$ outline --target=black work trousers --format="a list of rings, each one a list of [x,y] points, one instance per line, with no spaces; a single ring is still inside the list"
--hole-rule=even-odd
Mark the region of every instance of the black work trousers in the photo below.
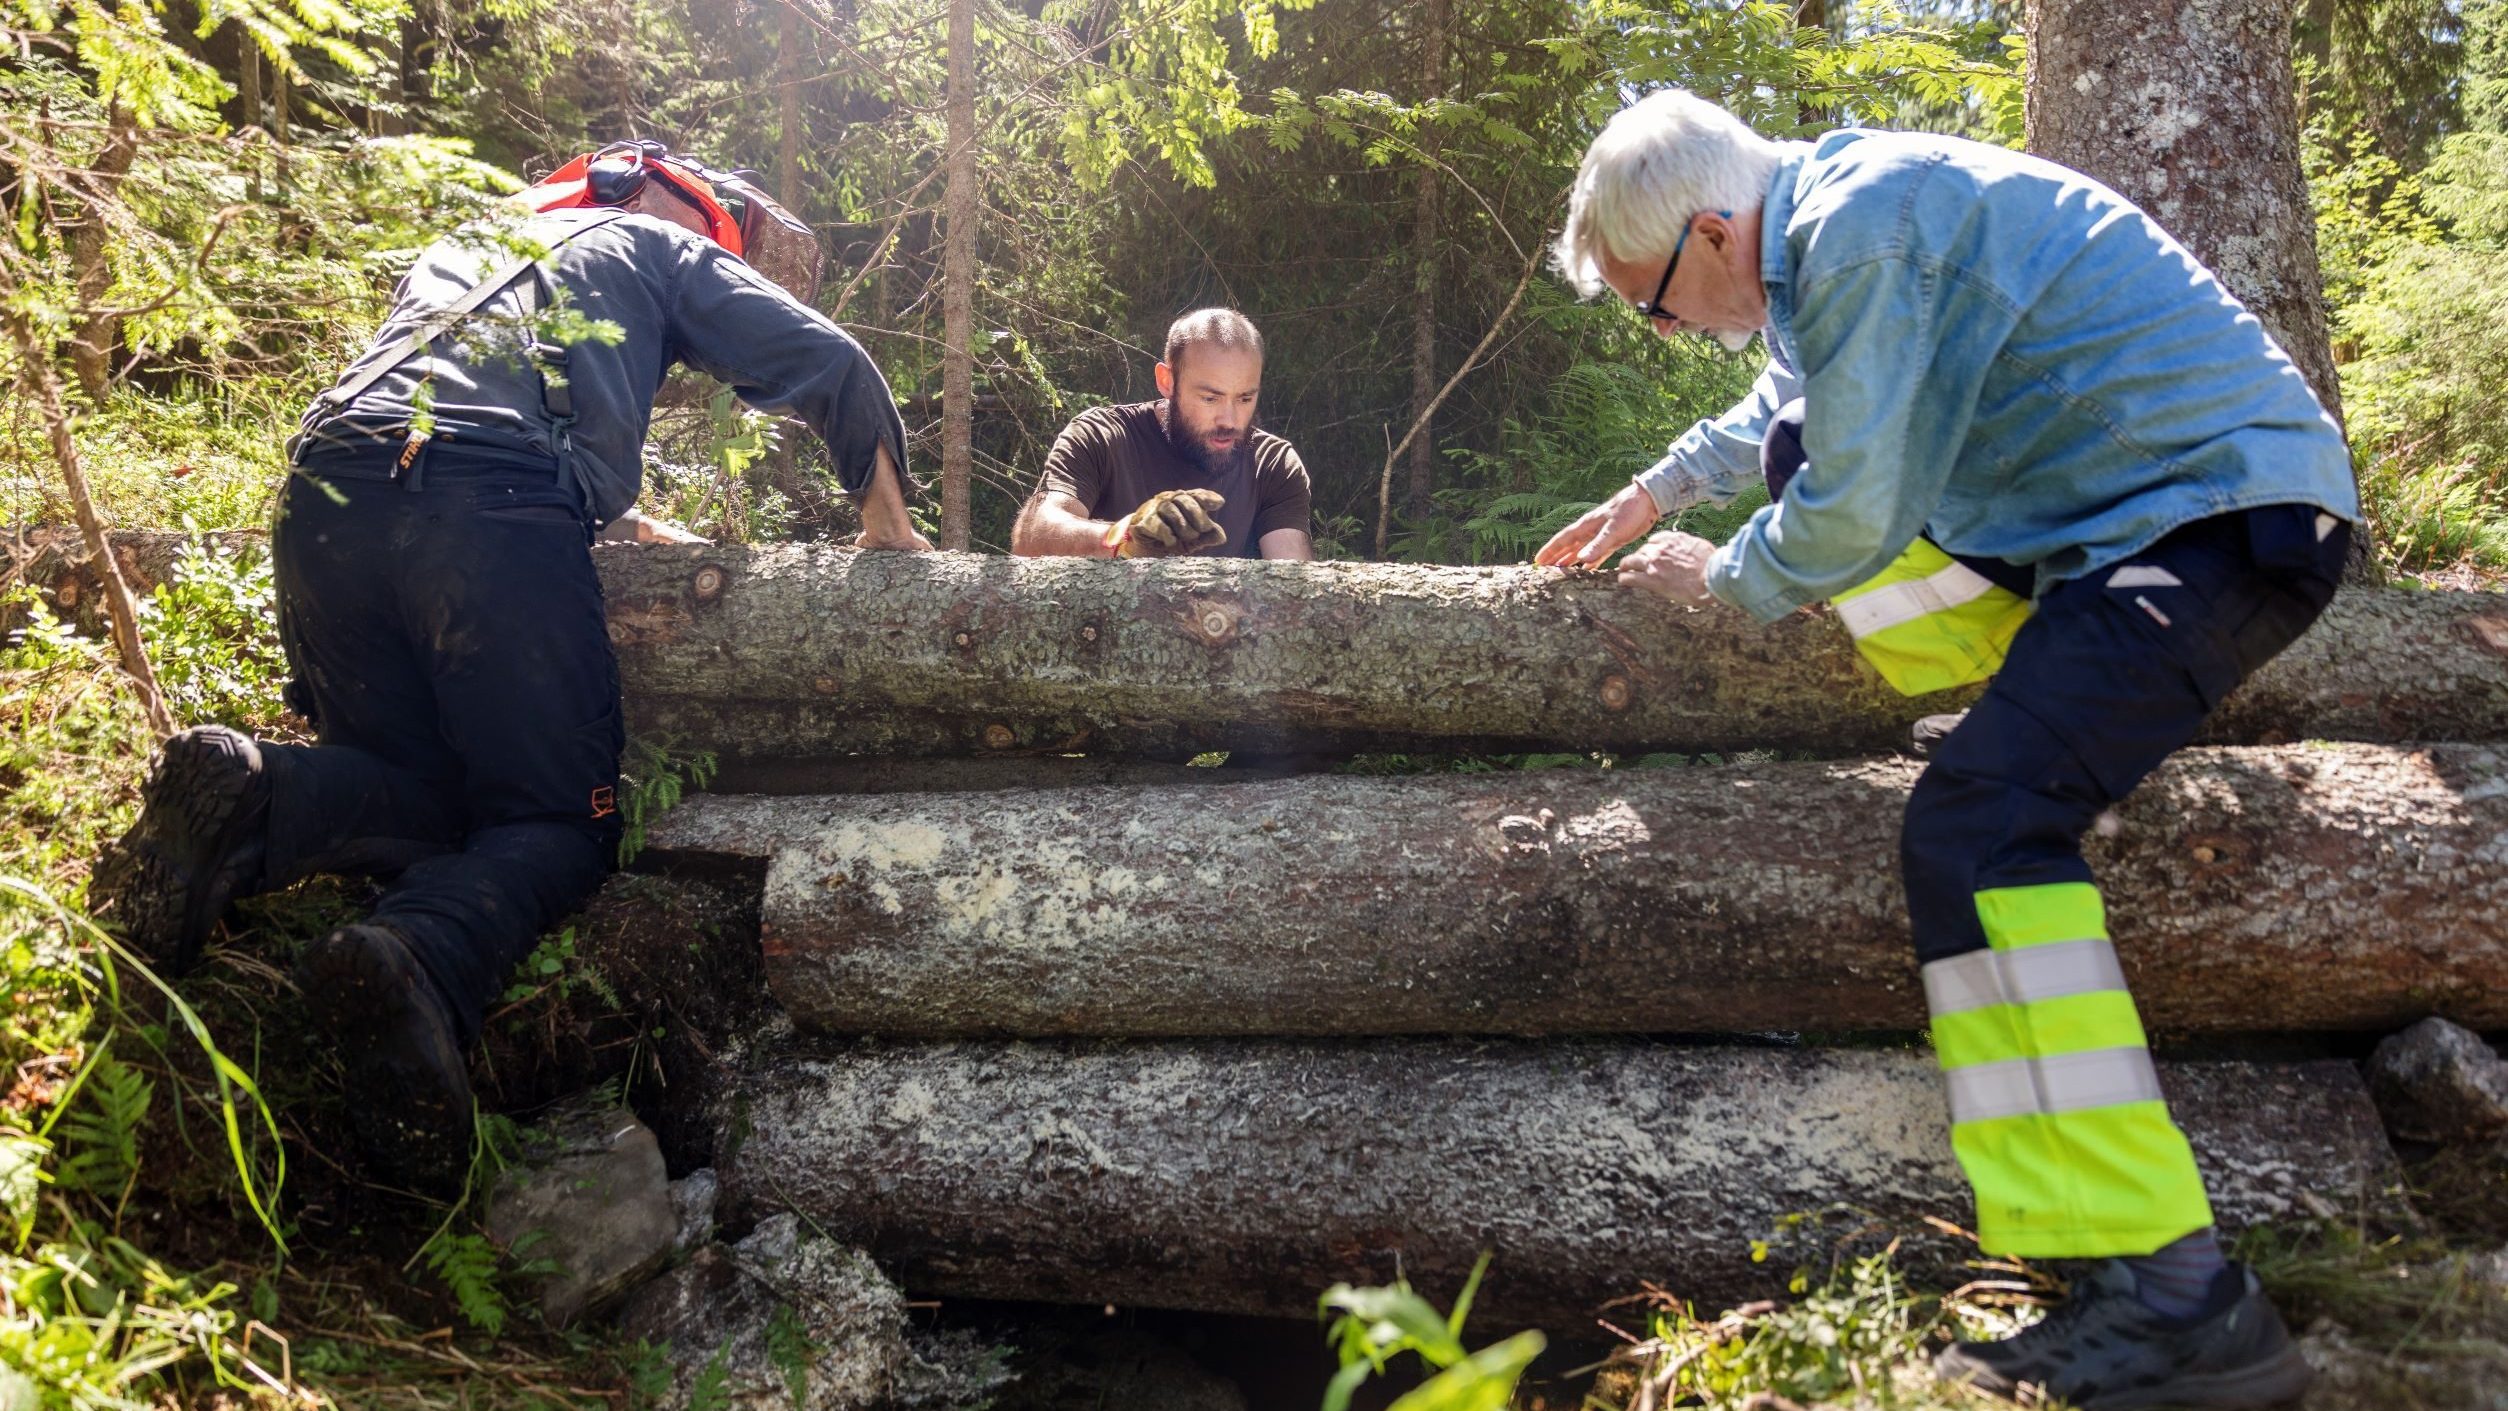
[[[543,931],[578,905],[613,867],[620,828],[616,797],[623,732],[615,665],[577,493],[543,464],[427,465],[419,482],[300,470],[287,485],[273,542],[281,635],[293,670],[288,703],[316,724],[315,746],[262,745],[272,790],[265,883],[277,887],[318,872],[363,873],[391,878],[372,916],[404,936],[469,1039],[512,968]]]

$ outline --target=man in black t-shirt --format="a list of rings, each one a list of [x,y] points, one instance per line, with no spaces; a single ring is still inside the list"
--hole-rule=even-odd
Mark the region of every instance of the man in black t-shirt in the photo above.
[[[1141,557],[1193,554],[1311,560],[1312,552],[1309,476],[1290,442],[1255,427],[1263,357],[1260,336],[1248,319],[1231,310],[1210,308],[1184,315],[1168,331],[1164,361],[1156,366],[1158,401],[1094,408],[1071,421],[1049,453],[1038,489],[1023,509],[1011,538],[1013,553],[1036,556]]]

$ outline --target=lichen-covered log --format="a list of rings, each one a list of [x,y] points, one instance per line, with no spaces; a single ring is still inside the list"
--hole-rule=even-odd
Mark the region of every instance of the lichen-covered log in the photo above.
[[[863,754],[1137,753],[1180,757],[1206,750],[1295,751],[1512,749],[1710,752],[1771,748],[1841,754],[1898,748],[1913,718],[1959,704],[1956,692],[1909,701],[1862,665],[1833,621],[1805,614],[1765,629],[1726,609],[1690,610],[1614,589],[1609,578],[1536,569],[1202,560],[1124,562],[878,553],[810,546],[739,548],[615,545],[597,549],[632,728],[738,760],[789,760]],[[2361,591],[2345,594],[2309,636],[2226,704],[2211,733],[2220,741],[2508,739],[2508,598],[2491,594]],[[134,536],[127,566],[171,560],[171,536]],[[45,586],[76,571],[57,557],[26,572]]]
[[[1605,1299],[1640,1292],[1641,1279],[1710,1304],[1780,1290],[1804,1243],[1782,1237],[1785,1217],[1846,1208],[1878,1241],[1931,1215],[1967,1223],[1971,1206],[1950,1152],[1938,1079],[1921,1053],[1395,1040],[1350,1044],[958,1045],[892,1048],[766,1065],[742,1082],[719,1159],[735,1212],[798,1211],[834,1237],[861,1244],[912,1292],[1303,1315],[1331,1282],[1381,1283],[1401,1272],[1438,1300],[1451,1298],[1480,1250],[1496,1255],[1481,1305],[1490,1317],[1575,1331]],[[2163,1078],[2227,1225],[2303,1213],[2317,1200],[2342,1208],[2390,1181],[2392,1156],[2351,1064],[2164,1063]],[[1777,1238],[1775,1256],[1754,1264],[1751,1241]]]
[[[1896,762],[1518,772],[1384,779],[1335,775],[1203,789],[1106,788],[968,796],[692,800],[655,824],[646,856],[660,866],[732,862],[762,873],[768,983],[799,1024],[831,1032],[917,1037],[1914,1030],[1925,1018],[1898,875],[1899,818],[1917,765]],[[2438,1012],[2480,1029],[2508,1023],[2508,752],[2491,746],[2192,749],[2168,764],[2112,815],[2089,844],[2124,962],[2149,1023],[2165,1031],[2380,1030]]]

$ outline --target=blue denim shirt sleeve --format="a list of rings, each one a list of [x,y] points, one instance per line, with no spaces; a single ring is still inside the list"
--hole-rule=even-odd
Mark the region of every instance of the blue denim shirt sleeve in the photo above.
[[[1765,622],[1863,582],[1884,567],[1920,533],[1962,452],[1982,364],[1956,358],[1938,361],[1934,354],[1946,327],[2004,318],[1993,300],[1899,249],[1886,249],[1803,282],[1793,329],[1810,416],[1805,426],[1806,467],[1791,480],[1781,500],[1759,511],[1709,562],[1706,585],[1714,595]]]
[[[1671,446],[1665,458],[1633,478],[1650,495],[1660,515],[1670,515],[1705,501],[1728,501],[1761,481],[1761,446],[1766,426],[1780,407],[1801,395],[1800,383],[1782,361],[1772,358],[1743,400],[1719,416],[1699,421]]]

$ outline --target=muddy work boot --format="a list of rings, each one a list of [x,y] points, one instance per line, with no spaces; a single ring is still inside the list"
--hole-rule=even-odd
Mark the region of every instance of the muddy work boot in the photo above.
[[[260,889],[269,788],[260,753],[251,737],[224,727],[207,725],[170,736],[143,788],[143,810],[137,822],[98,859],[91,890],[99,916],[126,936],[141,959],[168,976],[186,972],[231,902]]]
[[[383,1182],[427,1194],[449,1195],[459,1190],[471,1156],[473,1107],[466,1067],[453,1018],[442,996],[398,933],[386,926],[372,924],[343,927],[310,947],[298,963],[295,978],[320,1029],[331,1039],[343,1064],[349,1115],[373,1175]]]
[[[2246,1267],[2232,1264],[2220,1277],[2210,1312],[2191,1321],[2167,1320],[2136,1298],[2134,1276],[2120,1261],[2110,1259],[2074,1281],[2071,1298],[2033,1326],[2004,1341],[1958,1343],[1937,1357],[1936,1372],[1946,1380],[2013,1398],[2051,1398],[2086,1411],[2125,1411],[2129,1408],[2262,1408],[2280,1405],[2304,1393],[2313,1376],[2277,1314]]]

